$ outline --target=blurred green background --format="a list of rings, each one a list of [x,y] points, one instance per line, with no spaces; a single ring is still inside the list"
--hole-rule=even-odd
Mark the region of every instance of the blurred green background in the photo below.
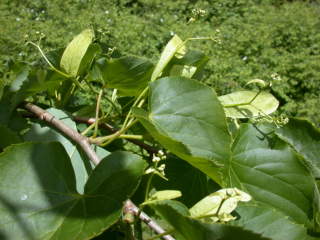
[[[33,47],[24,43],[28,40],[37,42],[42,36],[41,45],[45,52],[63,47],[77,34],[87,27],[93,27],[97,32],[99,39],[110,47],[118,49],[122,54],[130,54],[148,57],[156,62],[163,47],[173,34],[177,33],[181,38],[215,36],[219,38],[219,42],[207,41],[194,41],[189,44],[190,48],[199,49],[209,56],[210,60],[205,69],[204,81],[211,86],[221,95],[243,87],[248,80],[257,78],[273,82],[272,92],[279,100],[281,104],[280,112],[293,116],[309,117],[319,127],[320,113],[318,106],[320,102],[320,1],[245,0],[113,0],[1,0],[0,5],[0,77],[2,86],[10,81],[10,72],[13,62],[22,61],[37,64],[40,58],[39,52]],[[206,12],[204,16],[191,24],[187,24],[193,9],[202,9]]]

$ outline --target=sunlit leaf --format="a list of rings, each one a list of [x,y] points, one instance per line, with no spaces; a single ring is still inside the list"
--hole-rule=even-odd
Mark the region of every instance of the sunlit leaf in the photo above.
[[[209,59],[206,55],[201,52],[197,51],[188,51],[181,57],[173,57],[173,58],[167,66],[164,71],[163,76],[179,76],[196,79],[200,79],[201,77],[201,72],[203,68],[208,61]]]
[[[142,204],[145,205],[153,203],[158,201],[169,200],[181,197],[182,195],[180,191],[176,190],[160,190],[162,191],[157,191],[150,196],[147,201],[146,201]]]
[[[197,203],[190,209],[190,213],[193,218],[199,218],[209,222],[214,222],[221,221],[225,222],[236,219],[230,213],[235,210],[239,202],[246,202],[251,200],[251,196],[244,192],[243,192],[236,188],[228,188],[226,189],[222,189],[216,192],[209,195]]]
[[[86,29],[78,35],[69,43],[64,52],[61,59],[60,63],[60,67],[65,70],[68,74],[74,77],[78,76],[80,74],[81,66],[83,59],[87,53],[88,49],[94,38],[94,33],[92,29]]]
[[[220,177],[217,173],[220,163],[229,157],[231,140],[227,127],[226,120],[222,107],[213,90],[212,89],[193,80],[179,77],[166,77],[151,83],[150,87],[149,106],[149,113],[144,113],[142,110],[136,111],[136,115],[144,126],[156,140],[175,154],[199,169],[218,182]]]
[[[277,110],[279,103],[275,97],[271,94],[263,91],[259,93],[254,91],[237,91],[239,92],[234,92],[230,94],[219,96],[219,99],[224,107],[225,111],[227,117],[236,118],[247,118],[268,115],[272,113]]]
[[[181,57],[185,54],[186,48],[185,50],[184,42],[176,35],[174,35],[170,41],[167,44],[162,52],[159,60],[153,72],[151,77],[151,81],[153,81],[157,79],[170,61],[176,54],[177,57]]]

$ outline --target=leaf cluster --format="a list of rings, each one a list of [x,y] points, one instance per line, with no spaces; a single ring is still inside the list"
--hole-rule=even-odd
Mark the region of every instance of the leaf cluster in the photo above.
[[[11,85],[6,87],[0,101],[0,132],[3,137],[0,142],[0,234],[3,239],[91,239],[95,238],[134,239],[206,239],[263,239],[280,240],[284,239],[301,240],[318,239],[320,222],[319,213],[319,165],[320,131],[306,120],[293,118],[280,124],[272,114],[277,110],[279,103],[270,90],[270,86],[261,80],[252,80],[248,84],[260,84],[254,90],[238,91],[219,96],[214,88],[203,83],[203,71],[208,57],[202,52],[188,49],[191,41],[203,41],[204,37],[183,40],[176,34],[168,41],[156,62],[140,57],[128,55],[120,56],[103,48],[92,29],[86,29],[74,38],[63,51],[56,51],[47,56],[36,43],[32,43],[39,49],[48,67],[44,68],[30,64],[20,65],[15,68],[15,78]],[[145,212],[165,223],[166,230],[153,234],[145,230],[150,222],[142,226],[141,219]],[[140,207],[136,214],[123,202],[130,203],[129,197]],[[90,105],[82,99],[84,95],[95,96]],[[93,159],[83,141],[95,147],[89,149],[98,160]],[[35,104],[40,105],[48,110],[35,111]]]

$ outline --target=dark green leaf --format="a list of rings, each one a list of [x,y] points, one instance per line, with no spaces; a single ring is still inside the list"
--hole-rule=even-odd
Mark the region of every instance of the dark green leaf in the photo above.
[[[269,239],[245,229],[241,227],[227,225],[225,224],[208,224],[192,219],[185,214],[181,214],[180,212],[176,210],[177,206],[176,207],[177,203],[173,201],[163,201],[155,204],[149,205],[154,209],[174,228],[176,237],[177,240],[193,240],[197,239],[206,240],[229,240],[234,239],[257,240],[265,240]]]
[[[6,147],[12,144],[18,143],[22,141],[21,140],[17,133],[16,133],[7,127],[1,124],[0,125],[0,151]]]
[[[147,85],[150,80],[151,74],[154,66],[151,62],[145,59],[137,57],[131,56],[127,56],[119,58],[108,60],[104,65],[100,64],[100,67],[105,84],[107,87],[119,89],[121,95],[130,96],[138,95]]]
[[[315,177],[320,178],[320,131],[308,121],[301,119],[291,118],[288,124],[281,128],[277,129],[276,134],[283,140],[290,144],[299,154],[303,156],[308,166],[312,171]]]
[[[11,88],[13,89],[17,89],[17,90],[11,100],[12,104],[11,108],[14,108],[25,99],[30,96],[33,96],[37,94],[48,90],[51,93],[60,86],[60,83],[65,80],[65,77],[64,77],[57,73],[50,71],[39,70],[35,70],[33,71],[29,71],[28,74],[24,80],[21,84],[16,83],[14,87]]]
[[[83,193],[85,184],[91,171],[92,171],[92,167],[89,160],[82,151],[77,148],[77,146],[62,134],[56,130],[47,126],[41,126],[40,124],[34,123],[24,137],[26,141],[32,141],[47,142],[58,141],[63,145],[71,160],[72,165],[76,176],[77,190],[79,193]],[[66,114],[62,111],[57,109],[53,108],[46,110],[58,119],[62,121],[67,126],[72,129],[77,131],[76,125],[72,119]],[[99,147],[95,147],[95,150],[99,152],[100,156],[98,157],[103,158],[109,154],[109,152]]]
[[[312,210],[314,183],[313,179],[298,157],[291,148],[280,140],[274,139],[275,145],[271,148],[268,137],[262,135],[258,128],[248,124],[244,124],[240,129],[237,137],[233,145],[233,155],[231,160],[226,163],[225,174],[228,187],[236,187],[250,194],[255,201],[263,203],[274,208],[278,211],[287,216],[296,223],[303,224],[310,227],[310,221]]]
[[[196,81],[187,78],[177,77],[166,77],[150,83],[149,109],[149,113],[144,113],[140,110],[136,112],[137,117],[155,139],[157,140],[165,147],[181,158],[188,161],[192,165],[198,168],[219,183],[221,182],[217,173],[218,167],[222,165],[225,160],[229,158],[230,154],[231,137],[228,131],[224,111],[214,91],[210,88]]]
[[[231,223],[234,225],[241,226],[247,229],[261,234],[262,236],[267,237],[273,240],[309,240],[314,239],[307,235],[307,229],[302,225],[297,224],[291,221],[283,214],[279,212],[272,208],[265,206],[261,205],[255,205],[250,203],[239,207],[236,210],[240,216],[239,220]]]
[[[7,240],[26,239],[68,239],[73,240],[89,239],[99,234],[117,221],[121,214],[123,202],[132,194],[144,169],[144,162],[136,155],[125,152],[118,152],[110,155],[102,161],[93,171],[85,187],[84,195],[77,193],[74,173],[68,156],[63,147],[58,143],[26,143],[6,148],[5,152],[0,155],[0,220],[1,232]]]

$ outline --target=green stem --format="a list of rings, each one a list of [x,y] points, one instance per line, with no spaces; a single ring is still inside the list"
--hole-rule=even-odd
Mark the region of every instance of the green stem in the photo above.
[[[138,105],[139,106],[141,107],[142,106],[143,102],[144,102],[143,99],[142,99],[147,92],[149,88],[150,87],[146,87],[140,94],[135,101],[131,107],[127,115],[123,124],[123,128],[126,128],[126,124],[127,125],[132,114],[132,108]],[[140,101],[141,99],[142,101],[141,101],[142,103],[141,105],[140,102]]]
[[[26,43],[29,44],[30,44],[34,46],[38,49],[40,53],[47,63],[51,68],[52,70],[65,77],[72,80],[77,86],[83,90],[84,90],[84,89],[79,82],[78,79],[76,79],[70,75],[59,70],[55,67],[53,65],[45,55],[41,48],[40,47],[40,46],[30,41]]]
[[[152,180],[154,176],[154,173],[151,173],[147,181],[146,187],[145,194],[144,202],[146,202],[148,199],[150,188]],[[142,206],[141,207],[142,209]]]
[[[51,68],[58,73],[64,76],[65,77],[70,78],[71,76],[59,70],[52,65],[52,64],[45,55],[39,45],[36,44],[30,41],[26,43],[29,44],[30,44],[34,46],[38,49],[42,56]]]
[[[119,138],[128,139],[142,140],[143,138],[143,136],[141,135],[131,135],[123,134],[119,136]]]
[[[94,139],[96,137],[98,133],[99,119],[99,113],[101,100],[103,92],[103,89],[101,89],[98,96],[97,100],[96,111],[95,119],[96,119],[94,123],[95,125],[93,126],[95,126],[93,135]]]
[[[100,142],[101,144],[99,145],[103,147],[109,144],[117,138],[119,137],[125,132],[132,126],[139,121],[137,120],[133,120],[135,121],[129,122],[131,123],[127,125],[126,128],[121,129],[115,133],[108,136],[97,138],[96,137],[95,142]]]

